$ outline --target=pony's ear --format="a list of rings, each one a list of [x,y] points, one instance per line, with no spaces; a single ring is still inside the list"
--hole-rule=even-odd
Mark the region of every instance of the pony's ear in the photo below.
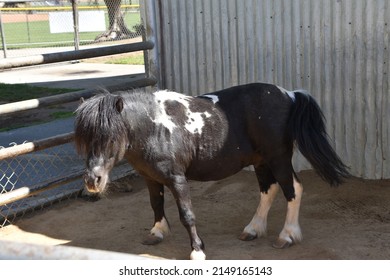
[[[83,97],[81,97],[79,101],[79,105],[83,104],[85,101]]]
[[[124,105],[123,102],[123,98],[119,96],[118,98],[117,96],[117,99],[115,103],[115,107],[118,113],[121,113],[123,109]]]

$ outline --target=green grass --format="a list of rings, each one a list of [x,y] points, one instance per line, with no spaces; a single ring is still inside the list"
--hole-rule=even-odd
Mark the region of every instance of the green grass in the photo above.
[[[58,45],[65,46],[65,41],[69,45],[73,45],[74,37],[73,33],[58,33],[54,34],[50,33],[49,21],[37,21],[35,22],[3,23],[6,44],[9,49],[16,48],[24,48],[28,46],[24,45],[19,44],[34,44],[33,47],[41,47],[58,46]],[[126,13],[125,17],[125,21],[129,29],[134,31],[133,26],[140,23],[140,13]],[[94,41],[96,36],[103,32],[79,32],[80,41]],[[106,25],[108,28],[108,18],[106,13]],[[33,46],[29,45],[28,48]]]
[[[54,119],[63,119],[68,118],[74,116],[74,112],[70,111],[63,111],[59,112],[55,112],[51,114],[51,117]]]
[[[6,103],[15,102],[25,100],[38,98],[48,96],[55,95],[68,92],[77,91],[74,89],[52,88],[31,86],[26,84],[6,84],[0,83],[0,101]]]
[[[0,127],[0,132],[5,132],[20,128],[36,125],[38,125],[43,123],[45,122],[29,122],[31,123],[19,124],[13,124],[8,126],[2,127]]]
[[[0,83],[0,103],[8,103],[38,98],[60,94],[68,92],[72,92],[76,89],[51,88],[41,87],[37,87],[24,84],[6,84]],[[50,114],[48,118],[43,119],[39,118],[39,120],[30,118],[32,116],[26,113],[30,111],[21,112],[16,115],[19,117],[10,119],[9,118],[0,116],[0,132],[8,131],[19,128],[43,123],[57,119],[62,119],[67,118],[73,116],[73,112],[68,111],[63,108],[53,106],[49,109],[54,110],[52,109],[58,110]],[[39,111],[45,110],[45,108],[40,108]]]
[[[50,33],[49,25],[48,21],[39,21],[37,22],[30,22],[28,26],[26,23],[5,23],[4,26],[5,40],[8,48],[11,49],[16,48],[47,47],[55,45],[60,45],[64,46],[69,45],[73,45],[74,39],[73,33]],[[100,32],[86,32],[84,33],[80,33],[80,40],[87,40],[92,41]],[[25,44],[35,44],[28,46]]]

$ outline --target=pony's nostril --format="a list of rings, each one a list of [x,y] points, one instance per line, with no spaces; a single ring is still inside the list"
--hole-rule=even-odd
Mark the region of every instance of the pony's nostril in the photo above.
[[[85,184],[90,186],[94,184],[94,181],[90,176],[84,175],[84,182]]]
[[[97,176],[95,180],[95,181],[98,185],[101,181],[101,176]]]

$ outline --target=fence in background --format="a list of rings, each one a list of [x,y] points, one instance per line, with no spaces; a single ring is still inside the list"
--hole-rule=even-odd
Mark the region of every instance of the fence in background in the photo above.
[[[83,183],[81,179],[84,168],[84,161],[76,154],[73,144],[73,131],[64,135],[58,135],[34,142],[22,143],[13,143],[11,147],[0,147],[0,228],[14,221],[17,217],[22,216],[29,212],[49,206],[58,201],[75,197],[83,190]],[[81,97],[88,98],[96,94],[96,90],[84,90],[76,92],[32,100],[0,105],[0,114],[15,113],[24,110],[75,101]],[[151,86],[156,83],[154,79],[142,78],[131,83],[107,87],[108,90],[112,91]],[[114,180],[126,176],[132,172],[132,168],[127,164],[120,164],[113,169],[110,176]]]
[[[51,205],[60,200],[76,197],[83,188],[82,176],[84,168],[84,161],[76,153],[73,146],[73,133],[61,136],[53,136],[47,139],[26,143],[11,143],[15,146],[9,147],[4,142],[0,148],[0,228],[12,222],[17,218],[35,210]],[[2,59],[0,69],[5,69],[30,65],[34,65],[101,56],[136,51],[145,51],[154,47],[153,42],[137,42],[127,43],[109,47],[100,45],[81,50],[54,52],[45,53],[36,55],[6,58]],[[43,98],[0,105],[0,115],[16,113],[22,110],[27,110],[52,105],[76,101],[81,97],[88,98],[97,93],[93,90],[88,89],[81,91]],[[106,87],[110,91],[126,90],[135,88],[152,86],[157,82],[153,79],[140,75],[138,79],[132,80],[126,83]],[[126,164],[120,164],[114,168],[111,174],[113,180],[127,175],[133,170]]]
[[[12,6],[4,5],[0,7],[1,57],[14,57],[71,50],[98,45],[116,44],[124,40],[128,42],[140,37],[142,32],[139,9],[139,1],[129,0],[122,0],[119,13],[114,16],[115,7],[105,5],[104,0],[88,1],[39,1],[25,0],[20,2],[25,3]],[[112,23],[110,12],[116,21]],[[113,3],[118,1],[110,1]]]
[[[0,228],[11,223],[17,218],[51,205],[59,201],[78,197],[83,189],[82,175],[84,168],[84,160],[76,154],[73,144],[72,139],[67,139],[64,144],[54,145],[46,149],[9,158],[0,161]],[[110,176],[112,181],[130,174],[132,170],[129,165],[125,164],[115,167]]]
[[[71,144],[67,143],[58,146],[35,152],[6,159],[0,161],[0,198],[15,191],[27,187],[33,191],[41,185],[83,169],[83,160],[77,156]],[[80,179],[64,185],[54,191],[50,191],[34,195],[27,198],[12,202],[4,201],[5,204],[0,203],[0,227],[4,226],[14,221],[16,217],[25,215],[25,214],[52,204],[57,201],[68,198],[75,197],[82,188],[82,183]]]

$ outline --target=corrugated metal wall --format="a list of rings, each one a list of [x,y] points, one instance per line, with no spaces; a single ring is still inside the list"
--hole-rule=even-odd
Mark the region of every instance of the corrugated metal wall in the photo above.
[[[151,74],[159,78],[161,87],[193,95],[209,92],[235,85],[258,81],[273,83],[289,89],[306,88],[319,102],[327,119],[328,131],[338,153],[351,168],[353,175],[368,178],[390,178],[390,149],[389,145],[390,127],[390,107],[389,86],[390,66],[389,57],[390,1],[386,0],[196,0],[190,1],[176,0],[144,1],[144,19],[147,24],[147,35],[156,42],[156,49],[149,56]],[[295,163],[300,170],[305,166],[298,157]]]

